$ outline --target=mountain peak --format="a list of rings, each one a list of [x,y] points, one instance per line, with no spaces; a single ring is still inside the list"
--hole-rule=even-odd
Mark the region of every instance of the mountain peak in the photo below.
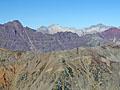
[[[14,20],[11,22],[20,23],[20,21],[18,20]]]
[[[10,21],[4,24],[18,24],[22,25],[20,21],[18,20],[12,20],[14,21]]]
[[[95,25],[93,25],[84,29],[87,33],[91,33],[92,34],[93,33],[102,32],[109,29],[110,28],[114,27],[112,26],[108,26],[101,23]]]
[[[10,29],[14,29],[19,30],[24,28],[20,21],[18,20],[15,20],[8,22],[2,25],[6,26],[6,28]]]
[[[11,24],[18,25],[22,26],[21,22],[18,20],[15,20],[11,21],[5,24]]]

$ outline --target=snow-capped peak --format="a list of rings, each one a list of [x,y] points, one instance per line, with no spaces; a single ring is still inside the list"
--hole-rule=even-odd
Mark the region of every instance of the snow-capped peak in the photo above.
[[[67,27],[63,27],[58,24],[57,25],[53,24],[55,25],[50,25],[48,28],[51,34],[53,34],[59,32],[75,32],[73,31],[77,29],[73,28],[75,29]]]
[[[91,33],[89,34],[100,32],[102,32],[108,29],[114,27],[112,26],[107,26],[103,24],[96,24],[98,25],[93,25],[87,28],[84,28],[84,31],[87,33]]]

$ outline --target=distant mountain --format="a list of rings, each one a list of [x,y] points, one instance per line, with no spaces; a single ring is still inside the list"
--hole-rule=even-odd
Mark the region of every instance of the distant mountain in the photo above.
[[[54,25],[47,27],[42,26],[42,27],[39,28],[40,32],[36,30],[32,29],[28,27],[24,27],[18,20],[15,20],[4,24],[0,24],[0,48],[5,48],[13,50],[27,51],[32,50],[37,50],[41,52],[55,51],[60,50],[65,50],[80,47],[90,47],[101,46],[105,44],[117,44],[115,43],[119,44],[120,42],[120,29],[118,28],[108,27],[100,24],[96,26],[91,26],[91,27],[86,29],[84,32],[74,28],[62,27],[58,25]],[[96,30],[93,34],[92,30],[93,31]]]
[[[109,40],[112,42],[117,43],[115,42],[120,42],[120,29],[118,28],[111,28],[101,33],[101,35],[102,35],[104,39]]]
[[[89,34],[100,32],[102,32],[108,29],[114,27],[112,26],[107,26],[103,24],[96,24],[98,25],[93,25],[87,28],[82,29],[87,33],[91,33]]]
[[[81,29],[79,29],[68,27],[63,27],[57,24],[54,24],[47,27],[43,26],[42,26],[39,28],[38,29],[39,32],[53,34],[59,32],[71,32],[76,33],[80,36],[84,35],[85,34],[91,34],[101,32],[113,27],[114,26],[107,26],[103,24],[92,25],[92,26]]]
[[[63,27],[58,24],[54,24],[49,26],[48,27],[42,26],[36,30],[39,32],[45,33],[45,32],[49,34],[54,34],[58,32],[70,32],[77,33],[80,37],[83,33],[83,31],[75,28],[67,27]]]
[[[69,27],[63,27],[57,24],[58,25],[52,25],[48,27],[49,30],[51,34],[53,34],[59,32],[71,32],[75,33],[78,29]]]
[[[44,26],[42,26],[36,30],[39,32],[42,32],[44,34],[50,34],[48,27]]]

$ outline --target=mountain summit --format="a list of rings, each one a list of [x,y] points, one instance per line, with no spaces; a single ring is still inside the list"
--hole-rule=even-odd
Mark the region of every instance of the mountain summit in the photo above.
[[[4,25],[6,29],[14,29],[18,30],[23,29],[23,26],[20,21],[16,20],[3,24],[3,27]]]

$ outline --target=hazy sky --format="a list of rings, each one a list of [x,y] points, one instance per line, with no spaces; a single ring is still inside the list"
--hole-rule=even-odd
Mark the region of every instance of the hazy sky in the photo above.
[[[59,24],[65,26],[70,26],[79,28],[99,23],[110,25],[120,26],[120,0],[0,0],[0,23],[3,23],[12,20],[16,19],[19,20],[25,25],[29,26],[33,28],[36,28],[42,25],[46,25],[45,26],[52,24]]]

